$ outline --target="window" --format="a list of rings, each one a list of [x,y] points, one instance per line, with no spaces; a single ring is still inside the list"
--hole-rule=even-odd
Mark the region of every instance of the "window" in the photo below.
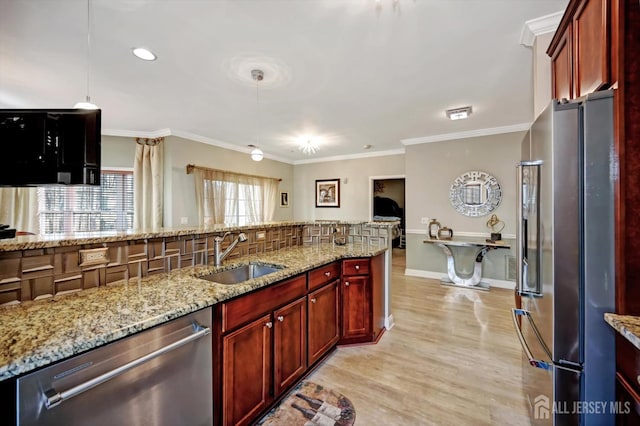
[[[47,186],[38,188],[38,209],[40,224],[40,231],[42,235],[60,233],[106,231],[121,231],[133,228],[133,171],[117,171],[103,170],[101,174],[101,186]]]
[[[257,222],[263,221],[262,214],[262,188],[258,185],[245,184],[234,182],[228,182],[205,180],[205,224],[215,224],[214,214],[210,206],[214,206],[215,202],[215,197],[224,200],[224,225],[242,226]]]
[[[200,223],[204,225],[221,224],[240,226],[272,220],[277,198],[278,179],[236,173],[193,166],[193,170],[196,189],[196,203],[198,207]]]

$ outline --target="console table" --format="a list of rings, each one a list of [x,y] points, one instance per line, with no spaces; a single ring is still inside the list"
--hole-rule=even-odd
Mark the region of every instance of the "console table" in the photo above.
[[[426,239],[422,242],[436,245],[442,249],[447,257],[447,270],[448,276],[441,279],[442,284],[466,288],[471,288],[483,290],[489,290],[489,284],[481,281],[482,276],[482,261],[487,252],[497,249],[511,249],[508,244],[500,242],[478,242],[455,240]],[[455,259],[453,253],[450,248],[451,246],[464,247],[475,247],[477,249],[473,271],[470,275],[464,276],[460,276],[457,271],[455,265]]]

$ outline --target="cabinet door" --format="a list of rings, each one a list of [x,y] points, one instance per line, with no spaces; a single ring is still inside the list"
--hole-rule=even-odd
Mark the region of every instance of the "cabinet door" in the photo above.
[[[574,72],[575,97],[579,97],[598,90],[609,83],[610,78],[609,57],[609,31],[607,18],[609,5],[607,0],[582,0],[575,13],[573,22]]]
[[[313,292],[308,295],[308,365],[312,365],[316,361],[337,343],[339,336],[339,295],[338,288],[339,280],[336,280]]]
[[[370,328],[370,316],[369,277],[350,277],[348,276],[344,278],[342,289],[343,315],[342,338],[347,339],[354,337],[362,337],[368,335]]]
[[[271,401],[270,395],[272,371],[272,328],[271,315],[265,315],[223,338],[223,425],[242,425],[249,424],[253,418],[267,407]]]
[[[552,99],[560,99],[564,98],[569,99],[573,98],[572,39],[571,25],[570,24],[565,33],[561,39],[551,59],[552,73]]]
[[[306,340],[306,326],[307,322],[306,307],[306,298],[302,298],[274,312],[274,387],[275,396],[277,396],[295,382],[306,370],[307,363]]]

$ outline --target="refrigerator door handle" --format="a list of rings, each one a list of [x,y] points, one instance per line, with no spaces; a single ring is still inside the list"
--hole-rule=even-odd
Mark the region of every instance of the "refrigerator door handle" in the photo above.
[[[531,366],[547,370],[553,370],[553,365],[552,361],[546,361],[535,359],[523,335],[518,323],[518,316],[523,316],[527,318],[538,340],[549,358],[552,359],[550,352],[543,340],[537,328],[529,311],[512,307],[512,317],[517,336],[526,355]]]

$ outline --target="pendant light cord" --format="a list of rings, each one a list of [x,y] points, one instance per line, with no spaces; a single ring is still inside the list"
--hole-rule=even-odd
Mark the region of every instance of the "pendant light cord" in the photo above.
[[[86,100],[90,103],[90,83],[91,49],[91,14],[90,1],[92,0],[87,0],[87,85]]]

